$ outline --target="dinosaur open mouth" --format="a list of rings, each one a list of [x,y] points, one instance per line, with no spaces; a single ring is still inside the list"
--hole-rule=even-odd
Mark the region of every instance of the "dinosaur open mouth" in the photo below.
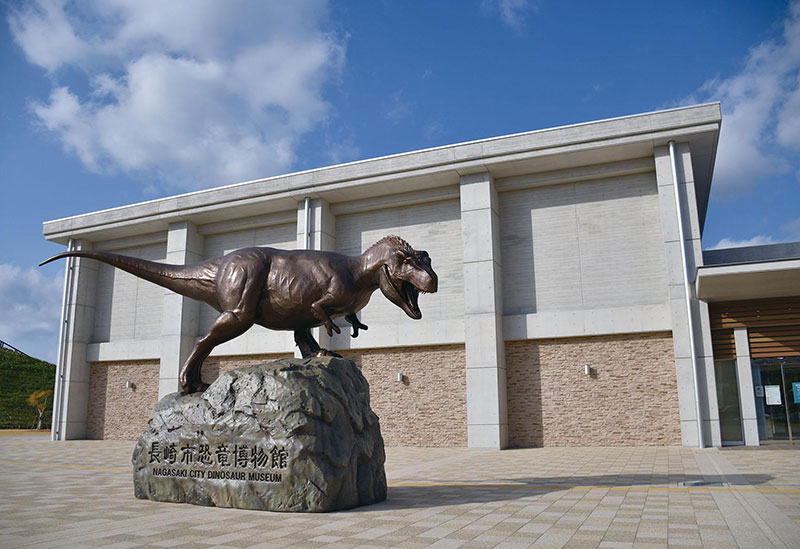
[[[383,265],[383,271],[384,279],[388,284],[391,289],[391,295],[384,290],[386,297],[397,304],[406,312],[408,316],[414,319],[422,319],[422,314],[418,306],[418,297],[420,292],[415,286],[408,282],[400,280],[396,281],[392,279],[387,265]]]

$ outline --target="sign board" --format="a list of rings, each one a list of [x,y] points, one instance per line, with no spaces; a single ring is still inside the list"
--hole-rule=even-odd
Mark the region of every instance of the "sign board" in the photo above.
[[[764,387],[760,385],[759,385],[755,387],[755,396],[763,398],[764,396]]]
[[[767,405],[781,405],[782,403],[781,394],[779,385],[764,385],[765,392]]]
[[[800,382],[793,382],[792,385],[794,401],[795,404],[800,404]]]

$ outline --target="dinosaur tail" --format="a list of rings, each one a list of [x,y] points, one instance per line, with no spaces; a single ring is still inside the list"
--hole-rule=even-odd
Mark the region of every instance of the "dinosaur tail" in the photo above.
[[[213,300],[214,293],[214,283],[217,267],[214,261],[208,261],[190,265],[177,265],[160,263],[138,258],[106,252],[96,251],[83,251],[78,250],[62,252],[40,263],[41,266],[61,258],[72,257],[90,258],[110,265],[130,273],[137,277],[151,282],[185,296],[204,301]]]

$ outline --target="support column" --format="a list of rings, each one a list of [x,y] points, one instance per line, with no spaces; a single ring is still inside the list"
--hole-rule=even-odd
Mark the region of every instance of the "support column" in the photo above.
[[[56,400],[59,410],[54,410],[54,418],[59,417],[52,431],[52,439],[57,440],[81,439],[86,438],[87,426],[90,366],[86,359],[87,348],[93,332],[95,315],[96,289],[98,263],[90,259],[80,258],[69,258],[72,282],[65,293],[64,333],[59,350],[60,379],[56,379]],[[74,243],[74,250],[92,250],[92,244],[85,240],[79,240]]]
[[[308,241],[308,249],[320,251],[335,251],[336,247],[335,226],[335,217],[331,212],[328,202],[321,199],[311,199],[309,204]],[[298,205],[297,216],[297,249],[304,249],[306,237],[305,231],[306,227],[305,206],[305,201],[300,201]],[[323,328],[313,328],[312,334],[322,348],[331,349],[332,340]],[[301,357],[299,349],[295,347],[295,357]]]
[[[482,173],[461,177],[460,189],[464,280],[468,443],[469,447],[502,449],[508,446],[505,354],[502,321],[503,311],[502,278],[499,238],[500,225],[497,193],[490,173]]]
[[[748,328],[735,328],[734,333],[736,353],[736,366],[742,424],[745,446],[759,446],[759,438],[755,397],[750,358]]]
[[[656,147],[654,154],[667,268],[668,292],[672,322],[672,332],[675,358],[682,440],[683,446],[698,447],[697,415],[695,397],[694,376],[692,366],[692,352],[696,352],[698,368],[701,420],[705,446],[721,446],[721,440],[710,329],[707,304],[697,299],[695,285],[697,267],[703,265],[700,229],[690,151],[687,143],[676,144],[677,175],[683,215],[684,241],[680,240],[669,150],[667,146]],[[691,309],[687,310],[685,295],[681,254],[681,246],[685,246],[687,258],[691,297]],[[689,313],[693,319],[696,350],[691,349],[689,330]]]
[[[159,383],[159,399],[166,395],[180,390],[178,379],[180,368],[187,359],[194,345],[198,330],[199,302],[165,289],[162,310],[161,348]],[[203,239],[198,233],[195,225],[187,220],[170,224],[168,229],[166,262],[179,265],[195,263],[202,259]]]

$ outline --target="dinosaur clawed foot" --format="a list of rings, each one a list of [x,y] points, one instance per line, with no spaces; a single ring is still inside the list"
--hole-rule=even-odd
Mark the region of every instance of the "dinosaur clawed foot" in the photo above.
[[[191,376],[192,377],[187,376],[186,372],[182,372],[179,376],[179,382],[182,394],[203,393],[209,386],[209,384],[203,382],[199,375]]]
[[[181,381],[181,387],[183,394],[201,393],[205,391],[210,385],[199,380],[194,380],[186,382]]]
[[[341,333],[341,329],[335,324],[330,320],[329,320],[325,322],[324,326],[329,337],[333,337],[333,332],[335,332],[339,335]]]
[[[368,326],[360,322],[358,318],[355,314],[351,314],[344,317],[347,322],[351,324],[353,328],[351,337],[355,338],[358,337],[359,330],[368,330]]]
[[[198,393],[206,392],[204,391],[210,386],[208,383],[200,382],[193,384],[189,385],[188,390],[184,389],[185,394]]]
[[[321,349],[313,356],[320,357],[329,356],[333,357],[342,358],[342,356],[335,352],[327,349]]]

